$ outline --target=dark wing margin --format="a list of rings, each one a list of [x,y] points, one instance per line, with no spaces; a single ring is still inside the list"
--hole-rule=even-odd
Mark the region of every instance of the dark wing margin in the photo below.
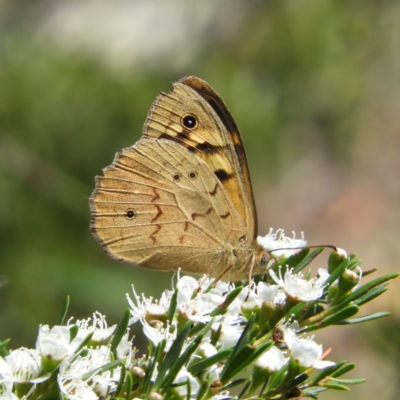
[[[251,233],[254,240],[256,238],[258,231],[258,221],[256,208],[249,170],[243,143],[240,133],[231,113],[222,99],[211,87],[208,83],[195,76],[188,76],[181,79],[179,82],[191,88],[199,94],[212,108],[221,120],[225,127],[234,145],[234,149],[237,156],[246,190],[248,199],[251,205],[254,221],[254,228]]]

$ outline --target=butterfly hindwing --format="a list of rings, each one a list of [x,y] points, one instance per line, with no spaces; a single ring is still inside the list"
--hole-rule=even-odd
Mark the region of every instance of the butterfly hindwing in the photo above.
[[[233,244],[238,243],[241,237],[246,236],[246,228],[225,189],[207,164],[182,146],[170,140],[144,138],[131,147],[124,150],[117,155],[112,165],[104,169],[104,177],[97,177],[96,188],[91,197],[92,223],[92,231],[109,254],[118,259],[144,267],[165,270],[175,270],[181,267],[184,271],[206,273],[214,275],[212,268],[220,268],[227,263]]]

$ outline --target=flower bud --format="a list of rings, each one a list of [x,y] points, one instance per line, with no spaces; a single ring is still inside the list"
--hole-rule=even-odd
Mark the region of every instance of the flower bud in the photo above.
[[[360,276],[356,273],[353,271],[349,270],[345,270],[339,279],[339,281],[338,288],[341,295],[343,295],[347,293],[353,289],[359,282],[360,280]]]
[[[329,274],[332,274],[348,256],[345,250],[338,248],[337,249],[337,250],[330,253],[328,261],[328,270]]]
[[[330,304],[336,298],[338,291],[338,287],[337,282],[335,282],[329,286],[328,291],[328,303]]]
[[[132,368],[132,375],[133,375],[139,378],[144,378],[146,375],[146,373],[144,369],[136,366]]]
[[[157,392],[154,391],[150,393],[149,398],[151,400],[163,400],[163,396]]]

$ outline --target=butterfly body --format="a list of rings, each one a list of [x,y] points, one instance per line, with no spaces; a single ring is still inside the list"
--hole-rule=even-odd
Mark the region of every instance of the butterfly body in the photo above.
[[[117,154],[113,164],[103,170],[104,176],[96,178],[96,187],[90,199],[93,234],[111,256],[138,266],[160,270],[181,270],[191,273],[204,273],[227,280],[237,280],[248,276],[249,271],[260,274],[265,252],[256,241],[256,229],[255,208],[247,164],[240,136],[232,117],[219,96],[203,81],[194,77],[188,77],[175,84],[171,94],[160,94],[154,102],[144,126],[143,137],[134,145]]]

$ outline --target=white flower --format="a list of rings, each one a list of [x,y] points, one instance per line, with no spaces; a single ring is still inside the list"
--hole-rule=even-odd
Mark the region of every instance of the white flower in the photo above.
[[[323,285],[325,281],[325,277],[314,278],[308,280],[304,279],[302,273],[294,274],[292,269],[287,269],[283,279],[281,273],[281,267],[279,273],[279,278],[276,274],[271,268],[269,271],[269,273],[275,282],[284,290],[287,295],[300,301],[310,301],[315,300],[319,298],[323,295]]]
[[[233,316],[241,314],[246,310],[251,310],[257,307],[262,307],[263,303],[278,304],[283,304],[286,299],[286,295],[279,285],[270,285],[260,280],[256,286],[253,284],[243,288],[239,294],[229,306],[228,309],[228,313]],[[226,319],[227,314],[225,314]]]
[[[10,369],[6,360],[2,357],[0,357],[0,384],[4,386],[5,390],[7,393],[11,392],[13,385],[12,375],[11,374]]]
[[[198,351],[195,357],[199,358],[204,359],[211,357],[217,353],[217,349],[211,344],[206,342],[204,342],[199,345]],[[218,366],[218,364],[213,364],[207,369],[208,371],[208,379],[211,381],[215,381],[220,379],[220,375],[223,368],[223,366],[222,365]]]
[[[271,253],[271,257],[276,258],[286,258],[298,252],[307,245],[307,242],[305,241],[303,231],[301,234],[301,239],[296,239],[295,231],[293,234],[293,238],[287,237],[285,234],[283,229],[278,229],[274,234],[273,228],[269,228],[271,229],[265,237],[258,236],[257,239],[258,244],[268,251],[272,251]]]
[[[297,361],[301,366],[308,368],[312,367],[318,369],[322,369],[336,364],[334,362],[321,360],[321,357],[323,353],[322,345],[319,345],[310,339],[305,339],[299,338],[292,342],[291,357]]]
[[[136,349],[132,347],[132,340],[133,339],[129,340],[129,327],[126,332],[122,337],[116,349],[116,354],[118,359],[124,359],[125,361],[125,365],[129,368],[133,366],[134,360],[135,362],[134,357],[136,353]]]
[[[0,395],[0,400],[19,400],[19,397],[15,395],[15,394],[10,391],[7,391]]]
[[[257,291],[258,299],[261,304],[265,302],[275,304],[282,304],[286,300],[286,296],[284,292],[279,285],[270,285],[264,282],[260,281],[257,286]]]
[[[320,360],[323,353],[322,346],[313,341],[313,337],[307,338],[300,338],[296,335],[296,331],[299,327],[298,321],[296,321],[289,326],[280,326],[279,328],[283,335],[283,340],[286,345],[291,356],[294,359],[302,366],[308,368],[312,367],[318,369],[325,368],[334,364],[333,362]]]
[[[88,354],[84,356],[72,354],[63,360],[60,366],[57,378],[61,392],[69,399],[74,400],[95,400],[106,395],[108,390],[115,388],[119,378],[120,371],[119,367],[111,371],[100,373],[96,370],[111,361],[110,351],[108,347],[103,346],[93,349],[87,349]]]
[[[0,359],[0,382],[4,382],[6,386],[11,384],[11,382],[24,383],[30,382],[33,383],[38,383],[46,380],[49,376],[49,374],[40,377],[41,371],[42,373],[41,358],[39,352],[35,349],[20,348],[12,351],[5,357]]]
[[[159,302],[150,297],[151,298],[146,298],[143,293],[140,298],[136,292],[133,285],[132,287],[133,294],[135,302],[130,298],[128,294],[126,295],[129,305],[131,309],[130,312],[132,316],[129,322],[130,325],[138,321],[139,320],[144,319],[149,315],[155,316],[154,319],[155,319],[157,315],[162,316],[167,313],[169,308],[172,295],[172,291],[164,291]]]
[[[185,276],[181,277],[179,276],[177,280],[176,287],[178,290],[177,303],[181,304],[189,300],[193,294],[194,291],[201,291],[201,284],[205,284],[204,279],[199,281],[193,277],[189,276]]]
[[[210,291],[216,294],[222,295],[222,294],[227,292],[232,285],[228,282],[218,281],[215,283],[215,278],[210,278],[206,275],[202,275],[204,276],[198,280],[190,276],[178,277],[176,285],[180,293],[187,293],[188,295],[192,295],[194,291],[205,292],[210,286],[210,285],[214,284]]]
[[[216,354],[217,353],[217,349],[212,344],[205,342],[204,342],[199,345],[198,352],[203,358],[208,358]]]
[[[198,281],[192,277],[188,276],[184,276],[178,280],[177,285],[178,294],[177,297],[177,310],[185,315],[189,319],[194,322],[208,323],[211,319],[210,313],[220,305],[225,299],[226,292],[228,292],[230,287],[229,283],[218,281],[210,290],[206,290],[213,284],[214,279],[204,276]]]
[[[152,343],[156,346],[163,340],[166,339],[167,341],[165,351],[168,351],[176,337],[175,333],[170,333],[170,329],[169,324],[164,328],[160,323],[157,327],[153,327],[148,324],[144,319],[141,322],[143,326],[143,332]]]
[[[218,341],[221,347],[221,349],[225,349],[234,346],[237,342],[241,335],[245,326],[243,317],[226,314],[222,321],[214,324],[213,326],[213,330],[217,330],[221,324],[221,331],[220,336]]]
[[[210,313],[222,303],[224,298],[218,295],[211,293],[199,293],[199,294],[186,303],[182,303],[177,305],[177,309],[189,319],[194,322],[208,323],[211,319]]]
[[[294,322],[294,323],[289,326],[284,326],[286,325],[279,326],[279,330],[281,331],[283,337],[283,341],[289,349],[292,349],[293,344],[297,339],[296,331],[299,327],[299,325],[297,321]]]
[[[68,321],[68,328],[76,324],[79,328],[78,334],[70,344],[76,348],[78,348],[84,339],[86,339],[89,334],[93,333],[91,341],[100,343],[111,336],[115,332],[116,325],[108,327],[106,322],[105,317],[98,312],[94,312],[93,317],[83,320],[77,320],[75,324],[71,321],[73,320]]]
[[[272,372],[280,370],[287,362],[289,360],[285,356],[283,352],[276,346],[272,346],[269,350],[262,354],[258,359],[255,364],[263,369],[267,369]]]
[[[182,398],[186,398],[187,397],[188,387],[188,382],[190,385],[190,389],[191,397],[196,397],[200,387],[200,385],[199,381],[195,378],[187,371],[186,367],[182,367],[178,373],[174,381],[174,384],[185,383],[185,384],[177,386],[175,389]]]
[[[228,307],[228,311],[229,315],[234,316],[238,314],[241,314],[243,310],[248,309],[253,309],[260,305],[256,291],[253,288],[253,284],[243,288],[239,294]]]
[[[55,326],[50,329],[48,325],[43,325],[39,327],[39,331],[36,343],[36,349],[40,352],[41,356],[57,361],[61,361],[63,359],[68,355],[72,353],[76,350],[77,345],[70,345],[70,331],[69,327],[65,326]]]
[[[209,290],[210,286],[215,280],[205,276],[199,280],[189,276],[180,277],[178,273],[178,279],[176,284],[177,296],[176,311],[180,312],[193,322],[208,323],[211,319],[210,313],[224,301],[226,292],[228,292],[230,285],[224,282],[218,282]],[[140,298],[133,289],[134,301],[127,296],[132,316],[130,324],[139,320],[143,323],[150,318],[156,321],[160,315],[160,320],[164,319],[170,307],[170,303],[174,292],[167,290],[163,292],[160,301],[155,300],[152,298],[146,298],[143,294]],[[171,321],[173,325],[176,321]]]

